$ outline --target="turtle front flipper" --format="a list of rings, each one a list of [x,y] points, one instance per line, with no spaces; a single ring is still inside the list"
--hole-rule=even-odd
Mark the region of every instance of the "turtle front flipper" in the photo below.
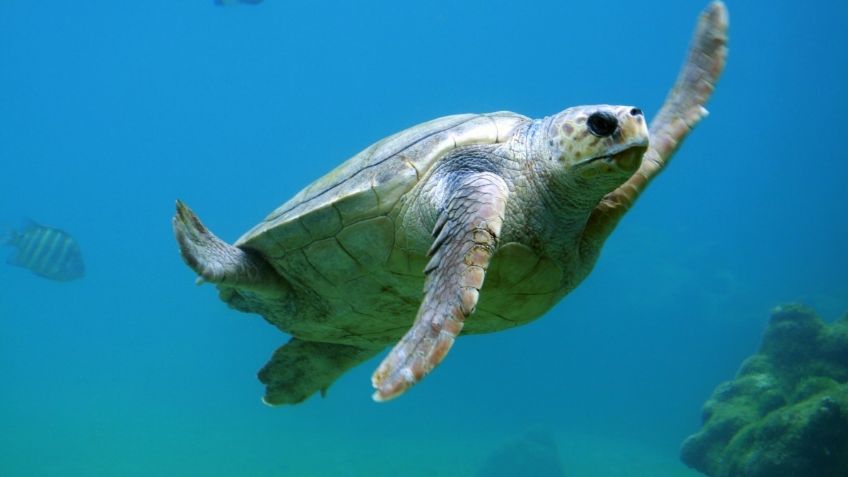
[[[474,311],[487,267],[494,252],[503,221],[509,190],[502,178],[490,172],[469,172],[457,171],[447,182],[451,184],[447,203],[436,224],[433,234],[435,239],[428,253],[430,260],[424,272],[427,276],[424,289],[424,298],[412,327],[383,361],[372,377],[372,384],[377,390],[373,396],[376,401],[384,401],[398,396],[421,379],[443,360],[462,328],[464,320]]]
[[[348,345],[306,341],[294,338],[278,349],[258,374],[259,380],[266,385],[266,393],[262,400],[269,405],[295,404],[303,401],[318,391],[323,394],[336,379],[353,367],[377,354],[381,348],[369,349]]]
[[[176,213],[172,221],[173,230],[178,243],[182,257],[186,264],[199,275],[198,283],[208,282],[229,287],[247,289],[267,296],[284,296],[288,294],[289,286],[263,258],[257,254],[225,243],[206,228],[190,208],[178,200],[176,204]]]
[[[604,197],[591,214],[584,236],[582,252],[584,256],[596,258],[604,241],[652,180],[665,168],[685,138],[707,113],[704,106],[711,96],[719,77],[725,66],[727,51],[728,13],[722,1],[713,1],[700,15],[686,58],[675,84],[669,92],[663,105],[650,127],[650,145],[639,168],[626,182]]]

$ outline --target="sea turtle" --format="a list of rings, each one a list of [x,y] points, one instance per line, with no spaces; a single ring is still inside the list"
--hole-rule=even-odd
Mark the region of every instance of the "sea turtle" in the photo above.
[[[661,171],[688,132],[706,113],[704,106],[723,67],[726,53],[726,10],[716,1],[701,15],[687,60],[675,85],[649,131],[642,111],[632,106],[580,106],[536,121],[512,112],[447,116],[420,124],[375,143],[301,191],[230,246],[211,233],[188,207],[178,201],[173,226],[183,259],[205,281],[218,285],[221,299],[237,310],[256,313],[292,337],[258,374],[266,388],[266,404],[298,403],[316,392],[323,392],[345,371],[396,343],[372,377],[377,401],[397,397],[440,363],[459,334],[499,331],[530,322],[545,313],[589,274],[607,237],[650,180]]]

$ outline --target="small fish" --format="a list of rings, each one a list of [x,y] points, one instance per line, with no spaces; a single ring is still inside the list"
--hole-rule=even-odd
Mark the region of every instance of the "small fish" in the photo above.
[[[10,231],[5,238],[0,239],[0,243],[17,248],[17,252],[11,255],[7,260],[8,264],[25,268],[42,277],[58,281],[69,281],[84,277],[85,269],[80,248],[72,236],[62,230],[28,221],[26,225],[19,231]]]
[[[214,0],[214,4],[218,6],[234,5],[239,3],[243,4],[256,5],[260,4],[264,0]]]

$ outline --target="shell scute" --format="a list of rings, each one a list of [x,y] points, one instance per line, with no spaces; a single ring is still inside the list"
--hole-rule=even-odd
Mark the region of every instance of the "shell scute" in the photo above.
[[[336,238],[344,249],[367,270],[376,268],[384,264],[388,259],[394,244],[395,227],[393,221],[384,215],[358,222],[343,229]]]
[[[335,208],[339,211],[343,225],[346,227],[354,223],[371,218],[379,205],[379,199],[377,193],[372,187],[357,195],[351,195],[340,198],[335,204]]]
[[[318,273],[335,286],[340,285],[349,280],[362,274],[362,269],[356,260],[348,254],[335,238],[329,238],[316,241],[310,244],[303,250],[308,262]]]
[[[332,204],[328,204],[298,218],[299,221],[308,232],[313,240],[321,240],[333,236],[341,230],[342,226],[342,218],[339,212]]]
[[[503,140],[516,126],[530,120],[524,116],[508,112],[484,114],[466,114],[443,117],[413,127],[390,136],[368,147],[304,189],[269,215],[265,220],[243,235],[235,244],[254,249],[276,260],[288,252],[336,235],[347,227],[360,221],[385,215],[394,208],[400,199],[421,179],[437,160],[456,147],[469,144],[490,144]]]

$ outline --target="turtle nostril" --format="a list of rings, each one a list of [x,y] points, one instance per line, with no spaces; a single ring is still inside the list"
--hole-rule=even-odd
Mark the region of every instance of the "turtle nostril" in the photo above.
[[[615,131],[617,129],[618,123],[617,119],[610,113],[599,111],[590,115],[587,120],[587,124],[589,129],[592,134],[601,137],[606,137],[612,135]]]
[[[633,116],[642,116],[643,114],[643,112],[638,108],[633,108],[630,110],[630,114]]]

